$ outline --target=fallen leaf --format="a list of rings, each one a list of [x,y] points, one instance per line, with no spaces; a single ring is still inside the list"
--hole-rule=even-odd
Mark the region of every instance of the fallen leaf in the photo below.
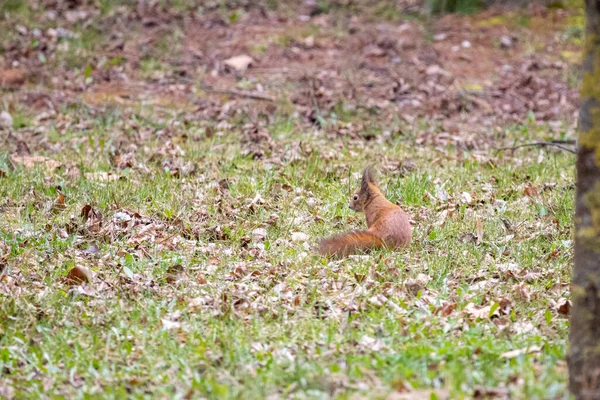
[[[95,210],[92,206],[88,204],[83,207],[80,214],[85,224],[87,231],[92,234],[98,233],[100,230],[102,222],[102,215],[99,211]]]
[[[434,390],[422,389],[412,391],[400,393],[401,392],[394,392],[389,394],[386,398],[386,400],[427,400],[431,399],[446,400],[451,399],[448,390],[438,389]]]
[[[508,388],[504,387],[491,387],[475,386],[473,396],[476,399],[483,399],[504,398],[508,398],[509,393]]]
[[[252,240],[255,242],[264,242],[267,236],[267,230],[264,228],[258,228],[252,231]]]
[[[90,270],[84,267],[79,266],[75,266],[70,270],[65,279],[67,283],[76,285],[84,283],[89,283],[90,279],[91,281],[92,274]]]
[[[539,191],[538,190],[535,186],[530,183],[526,185],[523,191],[526,196],[531,197],[536,197],[539,195]]]
[[[423,281],[416,279],[407,279],[404,285],[406,290],[410,293],[415,296],[421,291],[425,288],[425,284]]]
[[[499,358],[506,359],[512,359],[524,354],[528,354],[535,353],[541,351],[542,347],[538,346],[532,346],[530,347],[512,350],[501,354]]]
[[[51,173],[55,169],[59,167],[61,163],[55,160],[42,156],[25,156],[13,155],[10,160],[15,164],[22,165],[26,168],[33,168],[38,165],[41,165],[48,169]]]
[[[121,177],[118,175],[108,172],[91,172],[89,173],[85,173],[85,178],[90,181],[103,182],[109,182],[119,180]]]
[[[166,271],[166,280],[167,282],[172,284],[173,283],[177,280],[178,275],[182,272],[183,272],[183,266],[180,264],[176,264],[169,266],[167,270]]]
[[[436,75],[440,75],[448,77],[452,76],[452,74],[447,71],[443,69],[438,65],[437,64],[433,64],[426,69],[426,74],[430,76]]]
[[[181,323],[176,321],[173,321],[165,319],[161,319],[162,324],[164,329],[168,330],[172,330],[181,328]]]
[[[570,300],[563,298],[561,298],[558,302],[556,306],[556,310],[557,310],[559,314],[565,315],[569,315],[570,314],[571,306],[572,304]]]
[[[469,204],[472,202],[472,198],[470,194],[467,192],[462,192],[461,197],[461,202],[463,202],[465,204]]]
[[[518,298],[527,302],[531,301],[531,294],[528,288],[524,282],[521,282],[521,283],[514,285],[513,288]]]
[[[87,248],[82,251],[83,254],[88,255],[98,255],[100,251],[99,252],[99,248],[96,245],[92,244],[90,244]]]
[[[451,315],[457,307],[457,303],[449,303],[435,309],[434,314],[439,315],[443,317],[447,317]]]
[[[485,306],[477,306],[473,303],[468,303],[464,310],[468,315],[474,318],[487,319],[491,317],[492,315],[496,314],[497,310],[498,309],[494,310],[493,314],[490,316],[492,307],[491,305]]]
[[[477,229],[477,244],[483,243],[482,242],[484,233],[483,230],[481,219],[478,215],[477,217],[476,223]]]
[[[11,115],[6,111],[1,111],[0,114],[0,128],[4,127],[5,128],[11,128],[13,125],[13,119]]]
[[[10,385],[6,382],[0,382],[0,398],[9,399],[14,398],[15,393],[15,389]]]
[[[366,348],[373,351],[378,352],[384,349],[385,345],[381,339],[375,338],[370,337],[365,335],[359,341],[359,345],[364,348]]]
[[[417,280],[425,285],[426,284],[433,279],[433,278],[428,275],[421,273],[419,273],[416,278],[416,280]]]
[[[306,37],[303,41],[304,44],[306,48],[313,48],[315,44],[315,40],[313,35]]]
[[[238,55],[240,56],[235,56],[225,60],[224,64],[234,69],[239,72],[243,72],[252,64],[254,60],[250,56],[246,55]]]
[[[16,87],[24,84],[27,78],[27,74],[25,70],[16,68],[12,68],[10,69],[0,69],[0,87]]]
[[[299,232],[293,232],[291,235],[291,240],[295,242],[305,242],[309,239],[309,235],[305,234],[307,233]]]
[[[59,190],[58,192],[58,196],[53,203],[51,208],[50,211],[54,213],[56,213],[66,208],[65,201],[65,197]]]

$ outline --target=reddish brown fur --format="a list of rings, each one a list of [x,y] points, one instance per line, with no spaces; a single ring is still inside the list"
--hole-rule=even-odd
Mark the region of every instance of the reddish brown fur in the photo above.
[[[373,248],[379,248],[384,246],[383,241],[378,237],[367,231],[356,231],[344,233],[339,235],[324,239],[320,243],[320,253],[324,255],[333,255],[341,257],[346,257],[351,254]]]
[[[387,200],[375,183],[372,170],[367,168],[363,174],[361,186],[354,194],[348,206],[356,211],[365,213],[368,231],[349,232],[322,240],[320,244],[320,253],[324,255],[332,255],[342,257],[361,251],[376,248],[386,247],[392,250],[406,246],[410,243],[412,235],[412,229],[407,216],[401,208]]]

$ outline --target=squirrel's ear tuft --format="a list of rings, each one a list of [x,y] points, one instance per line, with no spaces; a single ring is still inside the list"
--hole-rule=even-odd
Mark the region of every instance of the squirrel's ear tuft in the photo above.
[[[368,167],[364,170],[361,183],[361,190],[364,191],[368,190],[368,187],[369,183],[375,183],[374,176],[374,172],[372,168]]]

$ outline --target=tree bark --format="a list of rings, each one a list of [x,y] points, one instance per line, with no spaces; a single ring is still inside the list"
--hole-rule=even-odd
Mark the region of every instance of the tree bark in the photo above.
[[[576,399],[600,399],[600,0],[586,0],[586,39],[583,69],[584,73],[581,94],[580,122],[577,161],[577,184],[575,222],[574,268],[571,287],[572,307],[570,326],[570,346],[568,358],[570,390]]]

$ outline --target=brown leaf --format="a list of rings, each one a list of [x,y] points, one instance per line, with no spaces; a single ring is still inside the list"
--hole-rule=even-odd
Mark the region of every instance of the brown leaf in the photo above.
[[[447,317],[451,315],[457,307],[457,303],[449,303],[435,309],[434,314],[439,315],[443,317]]]
[[[556,310],[557,310],[559,314],[565,315],[569,315],[570,314],[571,306],[572,305],[571,301],[564,298],[561,298],[558,302],[556,306]]]
[[[527,286],[524,282],[521,282],[521,283],[514,285],[513,288],[518,298],[527,302],[531,301],[531,294]]]
[[[95,210],[92,206],[88,204],[83,207],[80,214],[85,224],[85,226],[88,232],[93,234],[99,232],[101,227],[102,219],[102,215],[99,211]]]
[[[180,264],[177,264],[169,266],[166,272],[166,281],[169,283],[174,283],[177,279],[178,275],[182,272],[183,272],[183,266]]]
[[[51,208],[50,211],[54,213],[58,213],[66,208],[65,201],[65,197],[59,190],[58,192],[58,196],[53,203]]]
[[[470,316],[474,318],[487,319],[490,317],[491,308],[492,306],[491,305],[485,306],[477,306],[473,303],[469,303],[464,309],[465,312]],[[494,313],[494,315],[497,311],[497,309]]]
[[[10,69],[0,69],[0,87],[15,87],[20,86],[24,84],[27,78],[27,72],[23,69],[19,69],[14,68]]]
[[[416,279],[408,279],[405,283],[404,285],[407,291],[412,294],[416,296],[417,295],[419,291],[421,291],[425,288],[425,284],[421,281]]]
[[[507,398],[509,393],[507,388],[503,387],[488,387],[478,386],[474,388],[474,393],[473,395],[474,399],[482,399],[503,398]]]
[[[539,194],[537,187],[530,183],[528,183],[525,187],[523,191],[524,195],[528,196],[529,197],[537,197]]]
[[[412,385],[408,382],[404,380],[396,380],[391,383],[392,388],[396,391],[402,393],[404,393],[412,391],[413,389]]]
[[[478,244],[482,243],[483,237],[483,233],[484,235],[481,219],[478,215],[477,217],[476,223],[477,229],[477,244]]]
[[[76,285],[84,283],[88,283],[91,280],[92,274],[90,270],[84,267],[79,266],[75,266],[70,270],[65,279],[68,284],[72,284]]]

